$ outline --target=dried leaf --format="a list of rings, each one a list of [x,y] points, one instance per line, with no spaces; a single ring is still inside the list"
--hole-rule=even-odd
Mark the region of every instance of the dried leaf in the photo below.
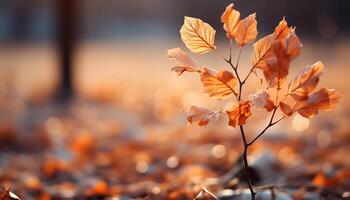
[[[279,23],[277,27],[275,29],[274,33],[274,37],[276,40],[286,38],[290,33],[292,29],[288,27],[288,25],[284,17]]]
[[[259,109],[263,109],[264,108],[268,111],[270,112],[271,111],[275,108],[274,102],[270,99],[270,95],[268,94],[266,90],[263,90],[251,95],[248,97],[253,106]]]
[[[340,96],[332,89],[330,89],[324,88],[320,90],[311,95],[308,100],[303,103],[298,107],[297,112],[301,115],[307,118],[310,118],[317,114],[320,110],[324,111],[328,111],[334,109],[340,98]]]
[[[288,25],[284,18],[283,18],[275,29],[274,33],[269,35],[262,38],[253,45],[254,49],[252,59],[253,66],[261,69],[264,70],[268,67],[267,63],[272,61],[276,59],[271,47],[271,46],[276,40],[280,40],[285,38],[290,34],[291,30],[288,26]]]
[[[291,81],[288,87],[288,92],[296,101],[305,100],[307,99],[309,94],[314,90],[317,85],[319,81],[319,76],[321,75],[324,68],[323,63],[319,61],[314,64],[310,66],[306,66],[296,78]]]
[[[179,76],[182,75],[185,71],[188,72],[199,72],[200,74],[201,70],[199,69],[188,66],[178,66],[171,68],[171,71],[177,72],[175,73]]]
[[[204,126],[208,124],[211,121],[215,121],[218,119],[220,112],[221,111],[211,111],[203,107],[196,106],[192,106],[188,114],[187,120],[190,124],[195,123],[200,126]]]
[[[237,105],[233,106],[233,108],[225,112],[228,114],[229,118],[229,125],[235,128],[235,127],[246,124],[247,117],[248,119],[251,115],[250,107],[250,103],[249,101],[246,101],[242,102]]]
[[[234,39],[236,35],[236,30],[240,20],[240,12],[234,9],[234,5],[232,2],[231,4],[227,6],[225,11],[224,12],[221,17],[221,22],[223,23],[223,27],[226,32],[226,36],[230,39]]]
[[[173,48],[168,50],[168,55],[169,59],[177,64],[177,65],[182,66],[193,67],[197,67],[196,63],[191,59],[189,55],[180,48]]]
[[[263,70],[267,70],[268,66],[268,62],[272,62],[269,60],[275,59],[275,57],[272,50],[271,49],[271,44],[273,43],[274,39],[272,35],[269,35],[262,38],[253,45],[254,51],[253,49],[252,63],[254,68],[259,68]]]
[[[183,25],[181,28],[180,32],[182,41],[184,42],[188,49],[195,53],[203,54],[213,50],[216,48],[214,44],[215,42],[215,35],[216,31],[208,24],[202,21],[201,19],[190,17],[185,16]]]
[[[300,53],[301,47],[303,46],[299,38],[295,33],[295,29],[292,29],[289,35],[283,41],[282,39],[285,50],[287,56],[288,55],[290,59],[291,60],[298,56]]]
[[[243,46],[253,41],[256,37],[258,33],[257,30],[257,28],[256,13],[252,14],[240,21],[236,29],[236,33],[234,33],[236,42],[241,46]]]
[[[293,110],[287,103],[282,102],[281,101],[279,105],[281,110],[286,116],[288,116],[292,115],[294,111]]]
[[[201,80],[203,84],[205,92],[209,94],[209,96],[215,99],[221,100],[232,94],[237,95],[235,91],[236,82],[237,82],[236,78],[234,77],[232,73],[226,70],[216,71],[212,69],[205,68],[202,72],[201,75]]]

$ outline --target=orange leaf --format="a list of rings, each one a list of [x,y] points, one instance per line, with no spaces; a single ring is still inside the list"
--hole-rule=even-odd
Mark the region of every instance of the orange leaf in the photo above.
[[[305,100],[307,99],[309,94],[314,90],[317,85],[319,81],[319,76],[321,75],[324,68],[323,63],[319,61],[314,64],[310,66],[305,67],[301,73],[294,79],[291,81],[288,87],[288,93],[297,101],[301,100]]]
[[[265,108],[266,110],[270,112],[271,111],[275,108],[274,102],[270,99],[270,95],[264,90],[265,91],[260,91],[255,94],[253,94],[249,96],[249,99],[253,106],[259,109]]]
[[[214,44],[215,42],[215,35],[216,31],[208,24],[202,21],[201,19],[190,17],[185,16],[183,25],[181,28],[180,32],[182,41],[184,42],[188,49],[195,53],[203,54],[213,50],[216,48]]]
[[[274,38],[277,39],[282,39],[286,37],[290,34],[291,30],[291,28],[289,28],[287,23],[284,17],[279,23],[278,25],[275,29],[274,34]]]
[[[291,60],[298,56],[300,53],[301,47],[303,46],[299,38],[295,33],[295,29],[292,29],[289,35],[282,41],[284,42],[283,44],[285,49],[286,55],[288,55]]]
[[[228,96],[232,94],[237,95],[234,89],[236,85],[237,80],[236,79],[231,72],[230,72],[226,70],[216,71],[212,69],[205,68],[202,72],[201,75],[201,80],[203,84],[205,92],[209,94],[209,96],[214,98],[215,99],[219,100],[224,99]]]
[[[172,68],[171,70],[176,72],[178,74],[176,75],[181,75],[182,73],[186,71],[189,72],[200,72],[200,69],[196,68],[197,65],[196,64],[190,57],[189,55],[179,48],[168,49],[168,56],[171,61],[175,62],[178,66]]]
[[[283,102],[280,102],[280,105],[279,103],[281,111],[287,116],[289,116],[293,114],[294,110],[287,104]]]
[[[237,25],[239,24],[240,18],[240,12],[236,10],[234,10],[234,5],[232,2],[231,4],[227,6],[225,11],[224,12],[221,17],[221,22],[223,23],[223,27],[226,32],[226,36],[230,39],[234,39],[236,34]]]
[[[235,34],[234,32],[236,42],[241,46],[243,46],[253,41],[256,37],[258,33],[257,30],[257,24],[256,17],[255,13],[254,13],[245,18],[238,23],[236,30]]]
[[[297,112],[301,115],[307,118],[310,118],[317,114],[320,110],[327,111],[334,109],[340,98],[340,96],[332,89],[331,89],[324,88],[320,90],[311,95],[308,100],[303,103],[298,107]]]
[[[187,120],[190,124],[195,123],[200,126],[204,126],[208,124],[211,121],[215,121],[218,119],[220,112],[221,111],[211,111],[205,108],[197,106],[192,106],[188,114]]]
[[[268,65],[269,61],[270,63],[275,60],[276,60],[276,57],[272,49],[272,45],[276,40],[280,40],[285,38],[290,34],[291,30],[288,26],[287,23],[284,18],[283,18],[275,29],[274,33],[269,35],[262,38],[253,45],[254,49],[252,59],[253,67],[255,67],[259,68],[263,70],[267,70]]]
[[[235,128],[235,127],[246,124],[247,117],[248,119],[251,115],[250,106],[250,102],[248,101],[244,101],[235,106],[233,106],[233,108],[225,112],[228,114],[229,118],[229,125]]]

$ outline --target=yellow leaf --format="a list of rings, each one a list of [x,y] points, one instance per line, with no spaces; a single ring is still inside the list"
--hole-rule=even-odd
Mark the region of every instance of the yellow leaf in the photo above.
[[[200,126],[204,126],[208,124],[211,121],[216,121],[219,117],[220,111],[211,111],[205,108],[198,106],[192,106],[188,114],[187,120],[190,124],[195,123]]]
[[[235,128],[236,127],[245,124],[247,119],[251,116],[250,106],[250,102],[249,101],[246,101],[242,102],[237,105],[233,106],[233,108],[225,112],[228,114],[229,118],[229,125]]]
[[[298,107],[297,112],[301,115],[307,118],[310,118],[317,114],[320,110],[327,111],[334,109],[340,98],[340,96],[332,89],[331,89],[324,88],[320,90],[311,95],[307,101],[306,101]]]
[[[238,24],[240,20],[240,12],[234,9],[234,5],[232,2],[231,4],[227,6],[225,11],[224,12],[221,17],[221,22],[223,23],[223,27],[226,32],[226,36],[230,39],[234,39],[236,34],[236,29]]]
[[[306,100],[307,99],[309,94],[314,90],[317,85],[319,81],[319,76],[321,75],[324,68],[323,63],[319,61],[314,64],[310,66],[305,67],[301,73],[294,79],[291,81],[288,87],[288,93],[297,101],[305,99]]]
[[[258,33],[257,30],[257,24],[256,17],[255,13],[253,14],[252,14],[240,21],[237,28],[236,27],[236,32],[234,33],[236,42],[241,46],[243,46],[253,41],[256,37]]]
[[[202,54],[206,53],[215,49],[216,48],[214,44],[215,42],[215,35],[216,31],[208,24],[197,18],[189,17],[185,16],[183,25],[181,28],[180,32],[182,41],[184,42],[188,49],[195,53]]]
[[[208,69],[206,68],[202,71],[201,76],[201,80],[203,84],[205,92],[209,94],[209,96],[215,99],[219,100],[224,99],[228,96],[232,94],[237,95],[235,91],[236,82],[237,82],[236,78],[234,77],[232,73],[226,70],[218,71],[218,72],[212,69]]]

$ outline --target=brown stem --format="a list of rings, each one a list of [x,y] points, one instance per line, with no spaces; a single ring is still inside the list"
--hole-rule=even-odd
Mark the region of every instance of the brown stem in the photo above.
[[[243,142],[243,149],[242,158],[244,165],[244,169],[246,177],[248,184],[249,189],[251,194],[251,199],[254,200],[255,200],[255,197],[256,193],[254,190],[253,186],[249,169],[249,165],[248,161],[247,156],[249,145],[246,138],[243,125],[241,125],[240,128],[241,135]],[[244,83],[241,79],[237,70],[239,62],[239,59],[241,55],[242,48],[241,47],[239,54],[238,60],[237,61],[236,66],[234,66],[231,59],[227,60],[226,58],[225,60],[232,68],[236,75],[238,80],[239,84],[238,102],[238,104],[242,97],[242,90]]]
[[[254,190],[251,178],[247,156],[249,146],[246,139],[243,126],[241,124],[240,129],[240,130],[243,142],[243,148],[242,158],[243,160],[245,173],[248,184],[249,189],[251,194],[251,199],[254,200],[255,200],[255,198],[256,192]]]

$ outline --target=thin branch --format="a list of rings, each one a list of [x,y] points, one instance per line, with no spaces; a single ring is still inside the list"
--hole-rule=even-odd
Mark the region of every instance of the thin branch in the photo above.
[[[236,69],[238,69],[240,59],[243,47],[240,47],[240,48],[237,60],[236,65]]]
[[[273,122],[274,118],[275,115],[278,108],[278,105],[273,111],[272,115],[268,124],[251,142],[250,143],[249,141],[248,146],[250,146],[259,138],[271,127],[279,122],[285,118],[285,116],[282,117],[277,120],[278,121]]]
[[[244,165],[245,174],[248,182],[248,186],[250,190],[252,199],[253,200],[255,199],[256,192],[254,190],[251,178],[249,167],[247,156],[248,149],[249,145],[248,144],[245,135],[244,128],[241,124],[240,128],[241,136],[242,136],[243,144],[244,149],[242,154],[242,158]]]

